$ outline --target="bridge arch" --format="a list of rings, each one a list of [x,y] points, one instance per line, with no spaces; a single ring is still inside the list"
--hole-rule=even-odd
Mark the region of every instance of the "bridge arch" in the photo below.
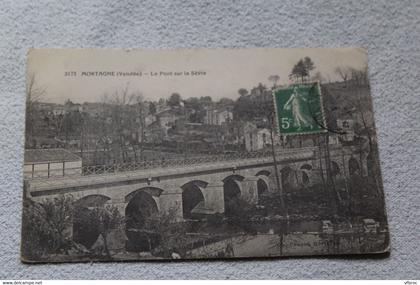
[[[223,192],[225,207],[225,213],[227,216],[231,216],[236,212],[239,205],[242,194],[242,190],[241,183],[245,178],[243,176],[239,175],[230,175],[223,179]]]
[[[103,207],[107,201],[109,201],[111,198],[107,196],[99,194],[95,194],[93,195],[89,195],[81,198],[77,200],[73,203],[74,207],[87,207],[85,208],[94,207]]]
[[[348,167],[350,176],[357,174],[360,174],[360,166],[358,161],[353,157],[351,157],[348,162]]]
[[[302,170],[310,171],[314,168],[309,164],[306,163],[304,164],[299,168]]]
[[[155,197],[159,197],[164,190],[161,189],[156,187],[144,187],[133,191],[125,196],[125,202],[129,202],[140,192],[145,192],[149,194],[150,196]]]
[[[158,205],[155,199],[164,191],[162,189],[154,187],[144,187],[128,194],[125,199],[128,203],[125,209],[126,231],[126,235],[128,239],[126,249],[130,251],[138,252],[143,251],[149,251],[158,245],[159,239],[159,233],[153,230],[154,220],[158,218],[159,212]]]
[[[103,208],[110,198],[104,195],[98,195],[89,195],[77,200],[73,204],[73,221],[72,228],[73,232],[72,237],[73,241],[83,245],[87,248],[91,248],[97,240],[100,234],[100,226],[97,219],[98,219],[97,210],[99,208]]]
[[[183,218],[191,218],[196,215],[200,214],[199,209],[204,209],[205,205],[205,197],[202,189],[206,187],[208,184],[207,182],[200,180],[195,180],[188,182],[181,186],[182,192],[182,200]]]
[[[310,183],[310,179],[308,173],[306,171],[302,171],[302,184],[306,186]]]
[[[293,176],[294,172],[292,168],[288,166],[286,166],[280,170],[281,178],[282,189],[286,192],[290,192],[293,185]]]
[[[312,165],[305,163],[300,168],[301,172],[301,176],[302,184],[306,186],[310,184],[310,176],[309,172],[312,171],[313,168]]]
[[[340,167],[338,163],[334,161],[331,161],[331,175],[336,178],[336,177],[340,175],[341,173]]]
[[[258,179],[257,182],[257,188],[258,196],[260,196],[264,194],[269,192],[269,176],[271,173],[267,170],[260,170],[256,175]]]
[[[268,179],[264,179],[261,175],[257,181],[257,188],[259,198],[260,196],[265,194],[268,193],[269,190],[268,185]]]
[[[245,178],[244,176],[236,174],[231,174],[233,175],[230,175],[224,178],[223,181],[224,183],[230,180],[236,181],[240,181],[239,182],[244,180]]]
[[[257,171],[256,176],[267,176],[267,177],[271,174],[270,171],[266,170],[262,170],[258,172]]]

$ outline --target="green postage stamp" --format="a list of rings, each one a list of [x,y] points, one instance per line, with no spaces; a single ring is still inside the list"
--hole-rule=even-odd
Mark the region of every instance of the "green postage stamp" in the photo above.
[[[273,93],[275,105],[278,129],[280,134],[285,135],[318,133],[327,131],[326,126],[324,112],[322,102],[322,97],[320,87],[318,82],[308,83],[295,84],[276,89]]]

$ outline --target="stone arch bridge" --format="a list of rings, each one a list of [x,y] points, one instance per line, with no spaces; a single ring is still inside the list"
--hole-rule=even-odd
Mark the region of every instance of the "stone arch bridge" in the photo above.
[[[26,181],[26,197],[38,202],[62,195],[72,195],[76,204],[86,207],[95,207],[106,204],[111,204],[115,206],[123,217],[135,211],[140,211],[140,217],[149,216],[153,213],[174,215],[175,219],[181,221],[195,215],[230,214],[230,203],[232,199],[240,198],[251,204],[257,204],[260,196],[267,192],[273,192],[278,191],[275,174],[273,159],[271,155],[257,157],[243,158],[226,161],[217,161],[185,166],[145,169],[107,174],[71,176],[31,179]],[[311,185],[321,181],[321,173],[326,171],[325,159],[320,159],[319,149],[315,147],[282,150],[276,154],[281,188],[285,190],[302,185]],[[365,176],[367,172],[366,163],[366,154],[360,154],[356,148],[339,146],[330,148],[331,173],[339,177],[348,177],[355,173]],[[135,222],[142,224],[141,219]]]

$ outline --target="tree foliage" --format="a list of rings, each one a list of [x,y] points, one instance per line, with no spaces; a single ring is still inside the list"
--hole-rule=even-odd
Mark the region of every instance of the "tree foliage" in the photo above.
[[[315,67],[314,63],[310,57],[305,57],[303,60],[304,65],[306,70],[308,74],[309,77],[311,71],[315,69]]]
[[[213,104],[212,97],[210,96],[204,96],[200,97],[200,103],[204,106],[209,106]]]
[[[235,101],[229,98],[221,98],[218,103],[218,105],[220,105],[222,107],[233,106],[235,103]]]
[[[167,102],[168,106],[173,107],[175,107],[180,106],[181,102],[181,97],[179,93],[172,93]]]
[[[45,89],[41,87],[36,84],[36,78],[34,73],[28,74],[28,81],[26,87],[26,113],[25,122],[26,132],[25,143],[29,148],[35,130],[36,114],[36,104],[42,99],[45,94]]]
[[[238,98],[234,104],[233,109],[233,113],[234,121],[254,121],[255,119],[259,119],[266,116],[274,107],[273,102],[273,98],[270,90],[261,85],[252,89],[250,96],[242,96]]]
[[[110,252],[108,246],[109,240],[108,238],[111,231],[122,226],[124,221],[118,210],[115,206],[110,205],[87,208],[75,206],[73,197],[62,195],[56,198],[44,200],[42,203],[35,202],[30,199],[25,199],[24,202],[22,224],[22,256],[28,260],[36,259],[38,260],[55,254],[64,255],[78,254],[85,255],[105,255],[110,256]],[[77,226],[83,224],[83,228],[92,230],[104,240],[103,248],[98,253],[98,249],[90,249],[81,244],[79,244],[73,240],[73,228],[74,222]]]
[[[92,209],[84,208],[76,208],[77,213],[75,216],[77,219],[76,223],[83,224],[85,229],[90,229],[90,231],[97,234],[94,237],[98,236],[98,238],[103,240],[103,245],[91,249],[91,254],[96,255],[105,255],[109,257],[111,256],[110,250],[108,245],[110,241],[109,236],[112,230],[116,230],[122,227],[124,219],[119,212],[116,206],[112,205],[100,205],[102,206],[93,207]]]
[[[315,65],[310,57],[303,57],[305,58],[299,60],[293,67],[291,72],[289,76],[289,78],[295,81],[301,80],[299,81],[303,82],[310,77],[310,72],[315,69]]]
[[[149,114],[153,115],[156,114],[156,106],[154,102],[150,102],[149,105]]]
[[[238,92],[242,98],[242,96],[246,96],[248,94],[248,90],[244,88],[240,88],[238,91]]]
[[[184,101],[184,105],[187,110],[189,110],[189,121],[193,123],[202,123],[204,119],[205,114],[205,110],[203,104],[201,104],[200,99],[196,97],[193,97],[189,98]]]
[[[273,87],[274,89],[277,85],[277,83],[280,79],[280,76],[278,75],[270,75],[268,78],[269,81],[272,82],[273,82]]]
[[[180,257],[185,257],[187,253],[188,249],[188,244],[190,240],[187,234],[187,225],[185,222],[181,222],[177,220],[177,216],[178,208],[172,207],[167,212],[153,215],[146,220],[145,229],[148,229],[150,232],[159,234],[159,246],[155,250],[155,254],[163,257],[170,258],[172,253],[176,252],[182,256]]]
[[[358,86],[364,85],[368,85],[368,77],[367,66],[364,67],[360,69],[352,68],[354,67],[342,66],[337,66],[334,71],[346,84],[348,81],[352,81],[352,83]]]
[[[72,196],[59,196],[58,198],[48,199],[42,203],[38,203],[28,199],[24,199],[22,226],[22,257],[29,259],[36,259],[41,258],[49,254],[53,254],[66,253],[71,247],[71,239],[68,230],[72,224],[73,200]]]

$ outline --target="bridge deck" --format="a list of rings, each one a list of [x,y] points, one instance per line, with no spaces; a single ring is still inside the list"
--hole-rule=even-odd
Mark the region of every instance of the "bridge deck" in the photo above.
[[[196,173],[224,171],[235,168],[247,168],[258,165],[273,163],[273,158],[269,156],[256,158],[232,160],[181,166],[175,167],[165,167],[149,169],[143,169],[131,171],[117,172],[91,175],[65,176],[49,178],[40,178],[30,179],[30,191],[38,191],[52,189],[57,189],[74,187],[78,187],[95,184],[108,184],[133,180],[155,179],[162,177],[166,177]],[[315,153],[313,148],[311,148],[277,153],[277,159],[279,164],[296,161],[307,160],[313,158]]]

